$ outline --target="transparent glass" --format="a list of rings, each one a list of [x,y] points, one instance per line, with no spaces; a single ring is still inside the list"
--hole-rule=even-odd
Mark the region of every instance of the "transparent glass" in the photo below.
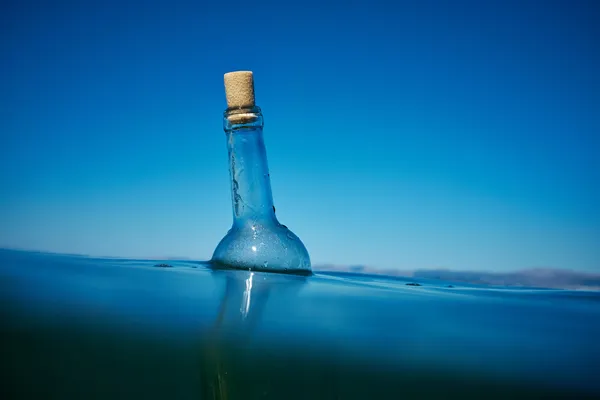
[[[311,275],[311,265],[309,255],[302,241],[284,225],[278,222],[275,214],[263,135],[263,119],[259,107],[244,109],[226,110],[224,116],[224,128],[227,138],[233,212],[233,225],[214,251],[212,262],[222,267],[250,270],[303,274]]]

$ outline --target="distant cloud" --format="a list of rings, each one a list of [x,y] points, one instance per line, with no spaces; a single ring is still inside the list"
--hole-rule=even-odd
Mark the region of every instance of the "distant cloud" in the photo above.
[[[399,276],[476,284],[507,286],[546,288],[600,290],[600,273],[588,273],[563,269],[543,268],[537,268],[505,273],[499,273],[479,271],[461,271],[442,269],[397,270],[384,270],[366,266],[345,266],[324,265],[312,267],[314,271],[331,271]]]

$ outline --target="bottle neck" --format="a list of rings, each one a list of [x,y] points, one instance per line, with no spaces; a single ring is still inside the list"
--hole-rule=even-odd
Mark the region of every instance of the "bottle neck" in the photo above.
[[[265,147],[263,137],[263,122],[259,107],[254,107],[250,109],[230,110],[225,111],[224,126],[227,138],[234,223],[234,227],[254,226],[258,224],[271,224],[276,222]]]

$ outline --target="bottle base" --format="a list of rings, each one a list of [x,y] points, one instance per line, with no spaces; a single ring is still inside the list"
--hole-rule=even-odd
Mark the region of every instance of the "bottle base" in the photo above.
[[[233,227],[219,243],[212,256],[211,263],[222,268],[250,271],[256,271],[308,275],[312,274],[310,258],[305,247],[299,238],[285,226],[276,222],[263,224],[255,223]]]

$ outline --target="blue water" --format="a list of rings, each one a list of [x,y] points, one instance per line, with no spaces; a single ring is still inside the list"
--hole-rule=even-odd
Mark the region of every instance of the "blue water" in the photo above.
[[[127,396],[151,398],[332,398],[545,398],[549,397],[578,398],[600,396],[600,292],[501,288],[433,281],[338,273],[317,273],[310,277],[238,271],[217,271],[200,262],[98,259],[0,250],[0,315],[2,322],[2,349],[5,379],[2,389],[15,398],[121,398]]]

